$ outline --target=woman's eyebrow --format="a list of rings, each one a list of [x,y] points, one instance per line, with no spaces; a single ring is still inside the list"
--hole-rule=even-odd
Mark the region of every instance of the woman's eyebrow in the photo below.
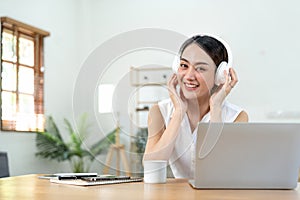
[[[186,59],[181,57],[180,60],[184,60],[183,61],[188,63],[190,62]]]
[[[200,61],[201,62],[197,62],[193,64],[195,65],[210,65],[208,63]],[[182,59],[184,62],[191,63],[186,59],[181,57],[181,61]]]

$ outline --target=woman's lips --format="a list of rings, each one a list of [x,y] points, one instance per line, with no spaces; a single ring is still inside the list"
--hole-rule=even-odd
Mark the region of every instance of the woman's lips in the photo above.
[[[191,83],[189,83],[185,82],[184,84],[186,88],[186,89],[191,90],[193,90],[199,87],[199,84]]]

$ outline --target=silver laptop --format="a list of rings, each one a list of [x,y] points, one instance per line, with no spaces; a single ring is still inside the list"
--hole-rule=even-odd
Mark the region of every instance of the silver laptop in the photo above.
[[[224,189],[228,188],[235,189],[293,189],[297,187],[299,169],[300,165],[300,124],[294,123],[199,123],[195,156],[195,168],[194,179],[189,181],[193,188],[215,188]]]

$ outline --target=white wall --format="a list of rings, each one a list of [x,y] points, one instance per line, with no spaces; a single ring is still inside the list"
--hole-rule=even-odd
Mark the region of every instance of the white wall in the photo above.
[[[239,84],[229,98],[234,102],[246,108],[250,115],[251,121],[299,121],[300,115],[300,96],[296,91],[295,80],[300,69],[297,68],[297,58],[300,51],[300,42],[297,38],[300,28],[297,24],[299,2],[295,0],[281,1],[240,1],[236,0],[224,1],[217,0],[189,1],[157,1],[121,1],[117,5],[115,1],[103,0],[105,1],[93,1],[91,22],[95,25],[91,36],[95,41],[95,47],[103,42],[103,38],[107,39],[119,33],[145,27],[153,27],[173,30],[190,36],[195,33],[204,32],[214,33],[223,37],[231,46],[233,52],[235,68],[238,72],[240,80]],[[282,115],[284,119],[279,118],[269,118],[270,113],[274,117],[279,111],[283,111]],[[105,9],[100,12],[100,7]]]
[[[74,87],[78,73],[88,56],[100,45],[112,37],[127,31],[143,28],[154,28],[169,29],[188,36],[201,32],[210,32],[222,36],[231,46],[234,56],[235,67],[239,74],[240,82],[229,97],[231,101],[246,108],[249,113],[251,121],[288,121],[299,122],[300,96],[297,92],[295,81],[300,70],[297,65],[297,57],[300,50],[300,42],[297,38],[300,33],[298,9],[300,5],[298,0],[277,1],[267,0],[263,1],[255,0],[246,2],[235,0],[222,1],[218,0],[189,0],[183,1],[167,0],[163,1],[131,0],[118,1],[114,0],[29,0],[0,0],[0,16],[8,16],[48,31],[52,34],[45,41],[45,64],[46,68],[45,87],[45,105],[46,113],[54,116],[63,130],[62,121],[64,117],[71,119],[73,114],[72,101]],[[54,162],[45,161],[35,158],[35,134],[30,134],[0,132],[0,151],[8,151],[10,162],[11,175],[45,172],[56,172],[60,166],[61,171],[68,170],[68,164],[58,165]],[[283,111],[284,119],[267,117],[271,112]],[[112,122],[108,120],[106,130],[110,129]],[[141,65],[140,61],[133,61],[131,65]],[[113,73],[111,78],[118,79],[117,73]],[[127,99],[123,106],[127,106]],[[168,59],[162,62],[167,64]]]

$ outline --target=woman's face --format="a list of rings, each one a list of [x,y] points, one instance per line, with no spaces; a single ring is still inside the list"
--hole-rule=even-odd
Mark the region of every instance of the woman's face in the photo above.
[[[192,99],[210,95],[210,92],[214,85],[215,74],[216,66],[210,56],[202,49],[201,49],[197,44],[193,43],[186,47],[181,56],[180,64],[177,75],[179,85],[186,99]]]

